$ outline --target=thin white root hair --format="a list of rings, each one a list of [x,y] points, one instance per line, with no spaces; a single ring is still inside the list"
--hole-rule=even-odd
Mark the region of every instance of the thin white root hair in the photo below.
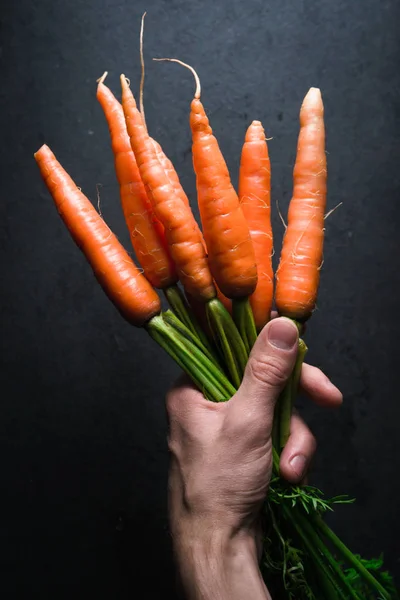
[[[283,217],[279,207],[279,202],[277,198],[276,203],[276,205],[278,213],[278,214],[285,229],[286,231],[287,229],[287,225]]]
[[[197,73],[193,67],[186,63],[178,59],[172,58],[153,58],[154,61],[162,62],[163,61],[174,62],[183,66],[191,71],[195,79],[196,84],[196,88],[194,96],[197,99],[199,99],[201,95],[201,86],[199,77]]]
[[[324,221],[325,220],[335,212],[343,203],[344,202],[339,202],[335,207],[328,211],[324,217]]]
[[[143,96],[144,94],[145,67],[144,59],[143,44],[144,20],[146,15],[146,11],[142,16],[141,22],[140,37],[140,52],[141,74],[140,84],[139,99],[139,105],[143,123],[147,132],[147,127],[145,117]]]

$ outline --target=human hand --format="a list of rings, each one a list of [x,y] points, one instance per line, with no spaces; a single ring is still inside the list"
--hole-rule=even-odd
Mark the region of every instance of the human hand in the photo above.
[[[168,393],[167,406],[170,426],[169,445],[171,456],[169,483],[170,515],[171,530],[184,584],[190,598],[208,598],[207,592],[201,595],[201,571],[204,575],[206,588],[210,586],[210,569],[221,557],[230,564],[220,565],[218,572],[225,572],[235,565],[230,574],[239,573],[246,562],[246,573],[250,573],[255,599],[268,597],[256,567],[256,546],[260,509],[267,493],[272,469],[272,445],[271,436],[275,404],[293,368],[296,359],[298,335],[296,326],[289,319],[279,318],[271,321],[260,334],[250,356],[243,381],[237,393],[226,403],[216,404],[205,400],[202,394],[186,380],[181,381]],[[281,455],[280,468],[282,476],[294,483],[303,479],[316,448],[315,439],[299,416],[292,415],[290,439]],[[304,365],[300,382],[303,391],[319,404],[335,406],[341,403],[342,397],[340,392],[321,371],[309,365]],[[239,585],[245,585],[242,577],[235,587],[220,596],[234,598]],[[246,596],[249,597],[250,582],[246,581]],[[218,597],[215,588],[209,597]],[[225,578],[218,577],[218,586]]]

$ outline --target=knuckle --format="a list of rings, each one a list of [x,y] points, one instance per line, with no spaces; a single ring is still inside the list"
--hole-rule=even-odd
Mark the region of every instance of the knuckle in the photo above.
[[[255,356],[250,358],[248,364],[248,368],[252,377],[257,381],[267,387],[272,387],[274,388],[281,387],[286,383],[288,376],[287,370],[282,362],[273,357],[269,356],[259,357]]]

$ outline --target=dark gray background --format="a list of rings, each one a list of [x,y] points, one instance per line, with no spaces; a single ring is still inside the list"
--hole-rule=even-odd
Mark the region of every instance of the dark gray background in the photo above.
[[[148,10],[145,35],[147,74],[145,98],[149,128],[173,161],[190,196],[195,200],[195,184],[191,164],[188,110],[194,87],[191,75],[176,65],[151,63],[151,56],[176,56],[196,66],[202,80],[204,102],[235,181],[244,131],[252,119],[262,119],[267,132],[273,169],[273,197],[285,213],[289,201],[300,103],[309,86],[321,86],[326,109],[330,207],[344,203],[327,221],[326,249],[319,304],[308,330],[309,360],[322,368],[344,392],[345,404],[339,412],[326,412],[303,401],[304,413],[320,442],[313,480],[329,494],[346,492],[359,498],[355,506],[340,508],[330,521],[353,549],[369,556],[384,552],[392,572],[400,573],[397,473],[400,467],[398,360],[400,270],[399,213],[399,48],[397,40],[399,5],[395,0],[333,1],[227,0],[221,1],[33,0],[3,1],[1,11],[1,174],[0,233],[2,256],[2,366],[0,479],[1,593],[6,598],[105,598],[135,598],[139,586],[145,585],[144,598],[173,597],[173,579],[166,519],[167,456],[164,393],[179,371],[145,335],[124,323],[95,281],[82,255],[72,244],[41,181],[32,154],[46,140],[71,175],[94,202],[99,182],[103,215],[128,248],[128,238],[121,215],[106,122],[95,98],[96,80],[106,68],[110,73],[107,83],[118,93],[120,72],[127,73],[136,92],[139,79],[138,38],[141,12]],[[279,254],[282,229],[275,209],[276,248]]]

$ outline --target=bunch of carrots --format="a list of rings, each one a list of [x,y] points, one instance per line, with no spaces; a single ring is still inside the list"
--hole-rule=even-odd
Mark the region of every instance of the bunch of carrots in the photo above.
[[[269,320],[274,296],[278,313],[295,321],[301,334],[315,307],[322,261],[327,179],[323,106],[320,89],[310,88],[300,109],[300,129],[294,173],[294,185],[279,266],[274,279],[272,264],[273,242],[270,213],[270,162],[264,129],[260,121],[252,121],[246,133],[241,156],[238,193],[234,190],[226,164],[201,101],[200,80],[192,67],[175,59],[170,59],[190,69],[195,77],[196,89],[190,108],[193,159],[202,229],[198,226],[174,167],[157,142],[148,134],[143,107],[144,66],[142,50],[143,24],[142,18],[141,43],[142,73],[139,109],[125,76],[121,74],[122,104],[105,84],[106,72],[98,81],[97,96],[108,123],[123,212],[140,270],[100,215],[57,160],[50,148],[44,145],[34,154],[37,164],[59,212],[73,239],[83,252],[105,292],[124,318],[132,325],[143,328],[179,364],[211,402],[228,401],[239,387],[249,355],[258,333]],[[348,501],[344,496],[326,500],[320,491],[310,486],[293,487],[279,478],[279,456],[288,438],[290,418],[306,350],[305,342],[300,337],[297,361],[290,380],[280,398],[274,424],[274,473],[269,494],[265,501],[266,522],[263,567],[268,585],[273,581],[278,597],[301,600],[388,599],[397,597],[391,578],[382,568],[381,560],[367,561],[352,553],[325,523],[322,516],[335,503]],[[157,290],[162,291],[171,308],[162,312]]]

